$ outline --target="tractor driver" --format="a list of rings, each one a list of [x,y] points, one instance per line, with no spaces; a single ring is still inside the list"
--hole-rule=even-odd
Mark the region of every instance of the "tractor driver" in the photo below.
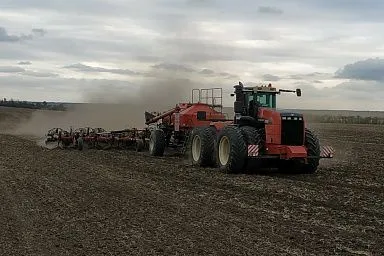
[[[258,108],[262,106],[257,100],[252,99],[249,103],[249,116],[256,117],[256,116],[258,112]]]

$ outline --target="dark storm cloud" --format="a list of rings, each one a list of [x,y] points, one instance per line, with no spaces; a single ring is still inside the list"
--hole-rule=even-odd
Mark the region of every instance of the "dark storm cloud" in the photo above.
[[[335,77],[340,78],[352,79],[359,80],[384,81],[384,59],[377,58],[373,59],[371,58],[346,65],[341,69],[336,72]]]
[[[258,12],[260,13],[271,14],[281,14],[284,12],[280,9],[275,7],[267,6],[261,6],[258,8]]]
[[[63,67],[63,68],[70,69],[77,71],[84,72],[92,72],[109,73],[123,75],[140,75],[140,73],[127,69],[114,69],[98,67],[94,67],[86,65],[79,63],[75,64],[74,64]]]
[[[42,36],[46,33],[45,30],[41,29],[32,29],[32,33],[30,34],[24,35],[26,34],[16,35],[10,35],[4,27],[0,27],[0,42],[9,42],[13,43],[14,42],[18,42],[28,40],[32,40],[36,34],[38,36]]]

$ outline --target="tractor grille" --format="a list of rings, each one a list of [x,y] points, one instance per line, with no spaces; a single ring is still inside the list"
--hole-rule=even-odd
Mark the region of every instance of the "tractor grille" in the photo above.
[[[304,123],[303,116],[299,114],[282,114],[281,117],[282,121],[281,126],[281,144],[284,145],[290,145],[294,146],[303,145],[304,143]]]

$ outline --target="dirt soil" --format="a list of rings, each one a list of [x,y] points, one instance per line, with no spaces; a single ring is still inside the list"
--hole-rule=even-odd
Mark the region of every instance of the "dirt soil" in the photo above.
[[[286,174],[267,171],[255,174],[225,174],[213,169],[193,168],[178,158],[154,158],[143,152],[86,150],[81,152],[73,150],[50,150],[39,147],[33,139],[23,136],[0,134],[0,255],[210,255],[382,255],[384,248],[384,128],[380,126],[351,126],[332,124],[311,124],[312,128],[319,134],[322,144],[331,144],[338,150],[334,160],[323,160],[318,173],[311,175]]]

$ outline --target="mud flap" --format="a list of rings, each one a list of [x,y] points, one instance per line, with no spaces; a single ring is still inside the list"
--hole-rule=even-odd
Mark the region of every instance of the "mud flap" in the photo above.
[[[320,155],[321,158],[333,158],[335,151],[333,147],[331,146],[321,146],[321,150]]]
[[[248,145],[248,156],[251,157],[257,157],[259,154],[259,145]]]

